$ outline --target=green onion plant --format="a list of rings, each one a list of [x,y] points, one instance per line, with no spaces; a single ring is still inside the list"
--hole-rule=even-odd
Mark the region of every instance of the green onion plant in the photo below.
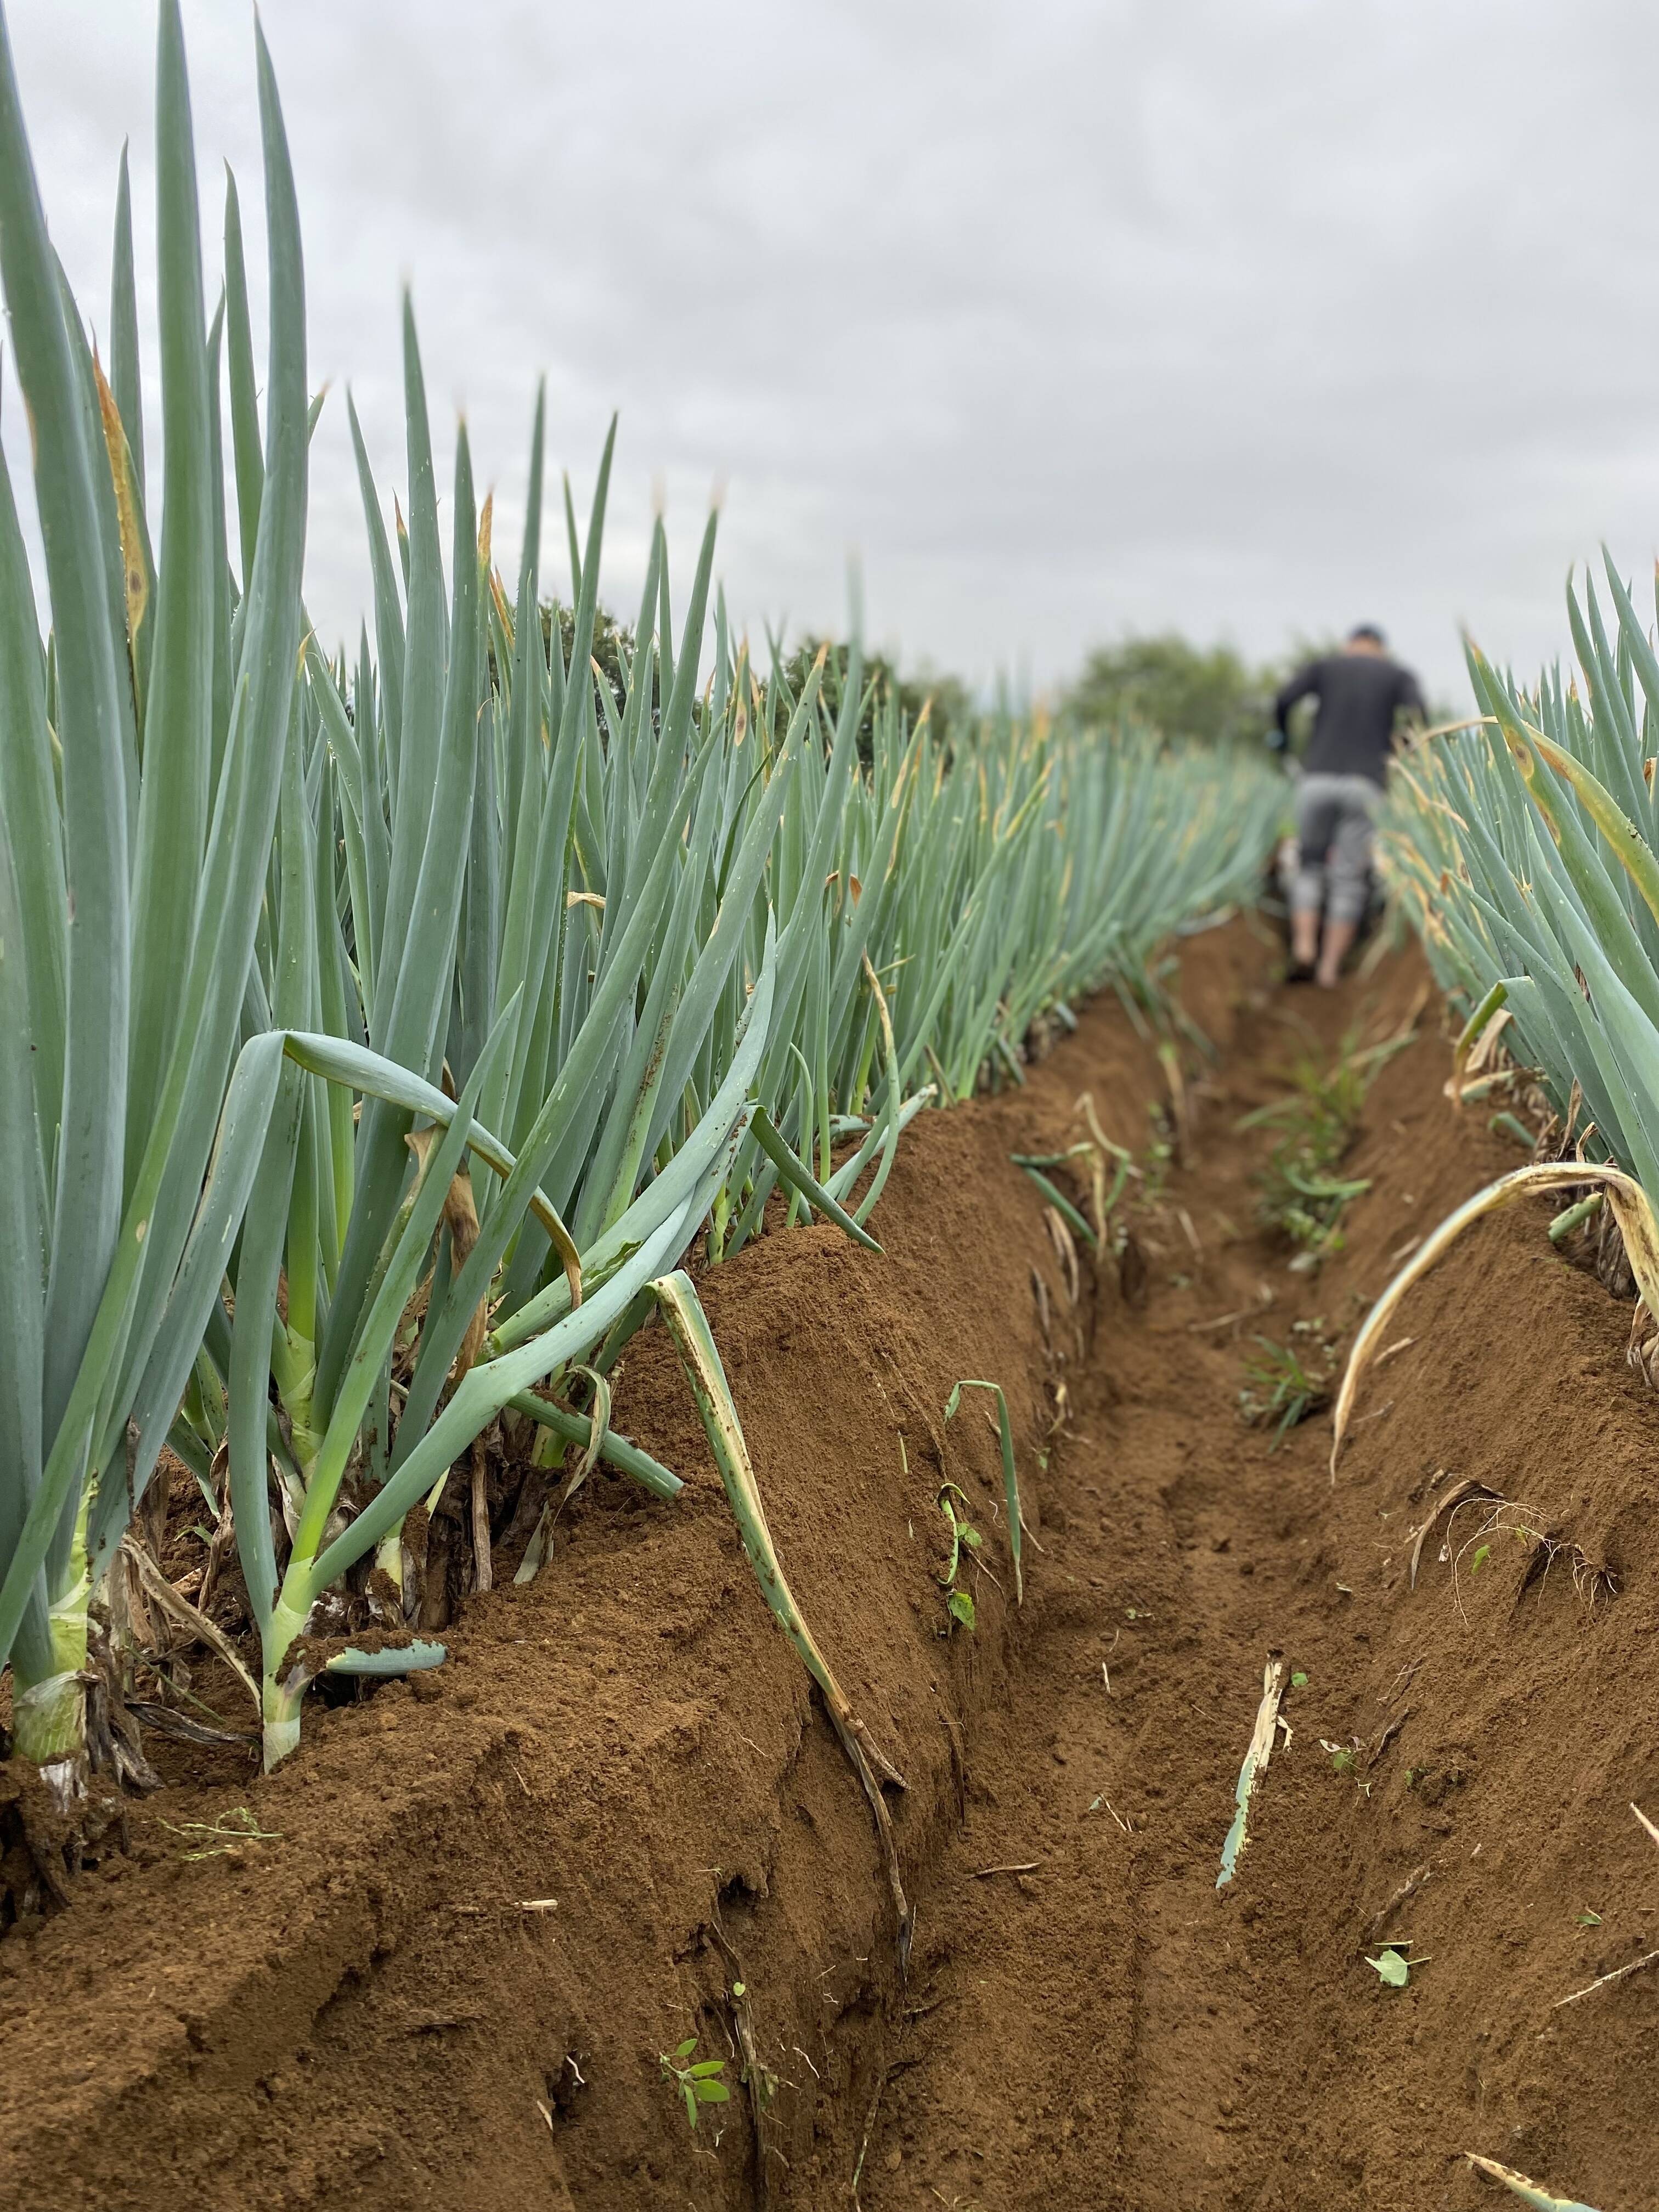
[[[130,184],[119,172],[106,369],[52,254],[0,25],[0,257],[18,391],[32,430],[46,607],[40,608],[12,489],[0,465],[0,1125],[10,1166],[0,1201],[0,1659],[12,1667],[15,1748],[72,1796],[82,1771],[88,1607],[166,1446],[194,1475],[222,1540],[230,1517],[261,1659],[256,1674],[267,1765],[295,1747],[304,1688],[321,1673],[385,1674],[428,1664],[427,1535],[457,1467],[472,1470],[477,1580],[489,1569],[484,1462],[524,1451],[525,1429],[580,1454],[560,1502],[600,1457],[666,1499],[678,1479],[611,1430],[609,1375],[629,1333],[659,1311],[677,1337],[761,1585],[821,1689],[882,1833],[902,1929],[908,1926],[878,1781],[894,1778],[842,1696],[781,1578],[705,1318],[679,1262],[700,1233],[718,1261],[773,1222],[817,1212],[864,1246],[902,1130],[918,1112],[1020,1070],[1031,1028],[1109,980],[1150,1003],[1163,939],[1250,891],[1281,808],[1277,779],[1245,759],[993,713],[947,743],[866,682],[856,630],[832,702],[819,660],[796,684],[777,641],[757,666],[714,585],[716,518],[708,520],[677,624],[665,527],[653,527],[634,626],[596,646],[614,424],[584,527],[562,488],[566,607],[551,605],[544,402],[532,419],[524,536],[509,587],[459,428],[446,550],[416,319],[403,307],[404,479],[390,512],[347,398],[373,585],[370,618],[349,650],[319,637],[302,602],[309,438],[303,258],[282,113],[264,43],[258,41],[270,330],[260,388],[240,198],[227,183],[222,287],[210,313],[178,0],[162,0],[156,80],[160,483],[148,475]],[[546,1559],[556,1504],[520,1572]]]
[[[1510,1023],[1504,1039],[1517,1062],[1536,1070],[1577,1156],[1534,1163],[1480,1191],[1419,1247],[1387,1289],[1356,1340],[1335,1411],[1339,1449],[1362,1374],[1404,1293],[1472,1221],[1534,1191],[1594,1185],[1611,1206],[1648,1316],[1659,1316],[1659,795],[1654,788],[1653,751],[1659,740],[1659,662],[1624,580],[1605,560],[1610,621],[1592,578],[1568,592],[1568,615],[1584,688],[1553,668],[1528,692],[1470,647],[1468,658],[1481,719],[1428,739],[1394,769],[1380,845],[1389,884],[1417,925],[1438,981],[1467,1018],[1456,1054],[1454,1088],[1482,1030],[1503,1009]]]
[[[0,22],[0,259],[19,394],[29,416],[51,629],[43,638],[13,490],[0,466],[0,1125],[5,1267],[0,1294],[0,1656],[12,1665],[15,1747],[69,1797],[81,1787],[88,1595],[146,1483],[187,1385],[255,1169],[283,1058],[279,1038],[245,1039],[246,999],[295,696],[307,489],[307,407],[301,254],[293,182],[270,57],[257,40],[272,298],[262,502],[239,596],[228,574],[216,392],[223,323],[205,314],[190,105],[176,0],[163,0],[157,57],[158,277],[164,441],[158,539],[152,544],[131,335],[130,204],[119,201],[112,367],[126,414],[105,379],[51,245],[27,144],[9,46]]]

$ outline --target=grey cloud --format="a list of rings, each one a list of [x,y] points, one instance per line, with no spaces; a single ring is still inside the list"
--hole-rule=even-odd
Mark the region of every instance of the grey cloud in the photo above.
[[[313,380],[350,381],[388,491],[400,471],[397,286],[412,281],[435,413],[464,401],[481,475],[498,485],[498,543],[514,544],[536,375],[548,375],[550,447],[584,495],[612,405],[623,413],[609,592],[624,609],[635,592],[655,473],[687,559],[711,482],[728,481],[720,564],[739,617],[837,623],[848,546],[862,550],[872,629],[908,653],[981,677],[1019,662],[1051,681],[1120,627],[1172,624],[1263,651],[1364,615],[1384,621],[1441,692],[1460,692],[1456,623],[1524,666],[1564,645],[1560,577],[1603,538],[1639,569],[1659,533],[1657,213],[1647,172],[1659,20],[1630,0],[1164,0],[1164,4],[907,0],[627,0],[552,8],[496,0],[266,0],[307,224]],[[130,133],[143,230],[147,230],[152,15],[139,0],[13,0],[7,10],[50,218],[82,303],[102,320],[116,155]],[[185,0],[205,191],[227,155],[258,207],[251,15],[224,0]],[[322,622],[353,631],[368,581],[342,405],[331,400],[317,441],[309,593]]]

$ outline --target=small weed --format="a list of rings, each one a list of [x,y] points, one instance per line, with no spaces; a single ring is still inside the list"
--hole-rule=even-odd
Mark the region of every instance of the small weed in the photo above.
[[[1355,1757],[1352,1749],[1346,1747],[1338,1747],[1330,1753],[1333,1770],[1338,1775],[1352,1774],[1355,1765]]]
[[[1291,1686],[1299,1689],[1308,1686],[1310,1677],[1306,1672],[1298,1670],[1293,1672],[1291,1678]]]
[[[1431,1962],[1427,1957],[1413,1959],[1408,1956],[1409,1945],[1403,1943],[1386,1945],[1376,1957],[1367,1957],[1366,1961],[1388,1987],[1403,1989],[1408,1985],[1411,1970]]]
[[[1143,1176],[1142,1202],[1151,1207],[1158,1206],[1164,1195],[1176,1152],[1170,1110],[1160,1103],[1152,1102],[1147,1108],[1151,1128]]]
[[[1254,1340],[1262,1351],[1245,1361],[1245,1383],[1238,1394],[1242,1419],[1254,1425],[1274,1425],[1273,1449],[1288,1430],[1329,1402],[1331,1376],[1328,1348],[1316,1335],[1307,1334],[1303,1344],[1279,1345],[1258,1334]]]
[[[1370,1188],[1368,1180],[1341,1177],[1337,1172],[1354,1139],[1366,1091],[1382,1065],[1408,1038],[1395,1039],[1361,1050],[1350,1030],[1334,1065],[1326,1068],[1307,1054],[1291,1069],[1288,1095],[1242,1118],[1237,1128],[1273,1127],[1281,1133],[1267,1166],[1258,1173],[1258,1217],[1265,1227],[1299,1249],[1295,1265],[1310,1268],[1341,1247],[1340,1224],[1346,1206]]]
[[[680,2043],[672,2053],[659,2054],[663,2080],[671,2084],[684,2106],[690,2129],[696,2130],[700,2107],[729,2102],[731,2092],[723,2079],[726,2063],[722,2058],[685,2063],[697,2047],[698,2038],[694,2034]]]
[[[946,1567],[936,1577],[946,1592],[946,1609],[951,1626],[961,1626],[971,1633],[976,1626],[975,1607],[971,1594],[955,1586],[963,1547],[974,1553],[983,1540],[968,1517],[969,1501],[957,1484],[947,1482],[939,1491],[936,1500],[951,1529],[951,1550]],[[953,1501],[959,1501],[961,1511]]]
[[[1601,1927],[1603,1923],[1602,1917],[1592,1911],[1587,1909],[1577,1916],[1577,1924],[1582,1927]]]

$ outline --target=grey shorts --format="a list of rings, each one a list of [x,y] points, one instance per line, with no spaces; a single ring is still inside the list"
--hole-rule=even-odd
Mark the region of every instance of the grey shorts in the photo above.
[[[1299,851],[1291,901],[1294,911],[1317,912],[1322,908],[1331,921],[1357,923],[1364,913],[1367,897],[1375,814],[1383,796],[1380,789],[1365,776],[1314,774],[1303,776],[1297,789],[1297,819]]]

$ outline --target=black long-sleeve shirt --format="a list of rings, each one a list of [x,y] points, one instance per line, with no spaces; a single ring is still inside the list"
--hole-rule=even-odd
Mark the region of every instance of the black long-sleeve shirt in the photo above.
[[[1304,765],[1309,774],[1362,775],[1381,787],[1384,782],[1397,712],[1402,708],[1421,714],[1426,710],[1415,674],[1382,653],[1341,652],[1308,664],[1282,687],[1274,702],[1275,726],[1284,732],[1289,709],[1304,696],[1316,696],[1318,706],[1314,733]]]

